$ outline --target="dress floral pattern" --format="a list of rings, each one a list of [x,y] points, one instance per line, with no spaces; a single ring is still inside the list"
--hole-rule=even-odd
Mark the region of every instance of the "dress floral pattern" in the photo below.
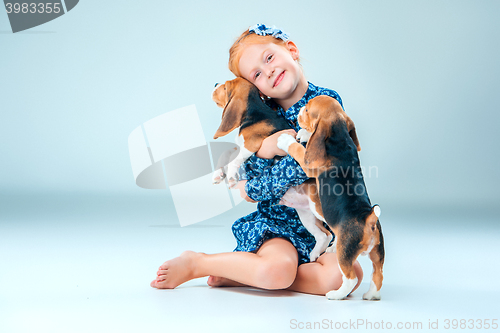
[[[297,249],[299,261],[299,265],[309,262],[309,255],[315,244],[315,239],[302,224],[295,209],[278,204],[281,198],[290,187],[299,185],[309,178],[300,166],[291,156],[287,155],[276,162],[272,159],[257,158],[254,153],[240,168],[240,179],[246,179],[245,191],[250,198],[259,202],[256,211],[235,221],[232,227],[233,233],[237,241],[237,246],[233,251],[256,252],[266,240],[277,237],[281,237],[290,241]],[[339,95],[334,90],[318,87],[309,82],[308,88],[303,97],[286,111],[278,106],[276,111],[285,118],[297,133],[300,129],[296,119],[301,108],[306,105],[309,100],[320,95],[328,95],[338,100],[342,106],[342,101]]]

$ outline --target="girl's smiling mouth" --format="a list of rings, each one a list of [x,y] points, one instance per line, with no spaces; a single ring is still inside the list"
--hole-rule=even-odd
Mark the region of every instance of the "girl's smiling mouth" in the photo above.
[[[276,79],[274,83],[273,88],[277,86],[282,80],[284,76],[284,70]]]

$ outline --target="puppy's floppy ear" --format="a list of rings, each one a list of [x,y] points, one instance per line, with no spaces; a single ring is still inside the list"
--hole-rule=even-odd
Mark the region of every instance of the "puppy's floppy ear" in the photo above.
[[[357,137],[355,126],[353,121],[346,115],[344,115],[346,120],[347,129],[349,133],[349,134],[357,148],[358,153],[361,149],[358,138]]]
[[[328,125],[325,121],[317,119],[316,129],[312,134],[307,144],[306,151],[304,157],[304,161],[307,168],[312,169],[317,169],[322,167],[326,167],[327,162],[326,145],[326,138],[329,133],[330,129]]]
[[[247,96],[239,91],[237,86],[229,92],[229,100],[226,106],[223,111],[221,124],[220,125],[214,136],[214,139],[221,137],[226,135],[236,128],[240,126],[243,116],[247,108]]]

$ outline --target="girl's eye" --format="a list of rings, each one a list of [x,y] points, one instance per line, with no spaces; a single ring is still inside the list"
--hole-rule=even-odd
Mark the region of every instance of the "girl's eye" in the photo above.
[[[268,61],[266,62],[270,62],[272,59],[273,55],[272,54],[268,56],[266,60]]]
[[[257,79],[260,75],[262,73],[258,72],[254,75],[254,79]]]

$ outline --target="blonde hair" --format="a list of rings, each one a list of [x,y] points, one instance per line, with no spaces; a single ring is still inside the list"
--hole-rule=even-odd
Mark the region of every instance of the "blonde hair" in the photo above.
[[[229,58],[228,67],[230,71],[238,77],[242,76],[239,70],[239,62],[243,51],[245,46],[257,44],[264,44],[273,43],[280,46],[284,47],[288,50],[287,46],[287,42],[281,39],[274,37],[271,35],[262,36],[255,33],[251,32],[247,29],[246,31],[242,33],[239,37],[233,44],[229,50]],[[296,61],[299,61],[298,57]]]

